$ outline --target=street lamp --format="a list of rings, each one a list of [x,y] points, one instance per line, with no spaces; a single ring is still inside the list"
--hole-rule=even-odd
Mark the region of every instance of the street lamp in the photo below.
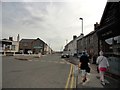
[[[80,18],[78,19],[82,20],[82,35],[83,33],[83,18]]]

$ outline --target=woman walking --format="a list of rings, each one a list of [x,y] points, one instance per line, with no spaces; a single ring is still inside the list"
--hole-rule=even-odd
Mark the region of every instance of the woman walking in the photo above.
[[[109,64],[107,59],[104,55],[103,57],[103,52],[101,50],[99,54],[101,55],[97,58],[96,64],[97,62],[99,70],[100,76],[100,80],[102,85],[105,85],[104,75],[107,70],[107,69],[109,66]]]

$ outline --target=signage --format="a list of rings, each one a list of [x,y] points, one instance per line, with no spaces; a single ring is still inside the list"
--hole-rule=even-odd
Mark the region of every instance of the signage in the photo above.
[[[35,48],[42,48],[44,47],[37,46],[32,47]]]

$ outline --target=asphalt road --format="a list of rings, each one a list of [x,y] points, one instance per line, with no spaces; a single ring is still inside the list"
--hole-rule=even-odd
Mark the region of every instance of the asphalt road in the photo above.
[[[40,58],[34,57],[30,58],[27,60],[22,60],[16,59],[16,57],[23,58],[23,56],[3,56],[2,59],[2,87],[5,88],[65,88],[65,87],[68,77],[70,69],[70,63],[67,62],[63,59],[61,59],[59,54],[54,54],[50,55],[43,56]]]

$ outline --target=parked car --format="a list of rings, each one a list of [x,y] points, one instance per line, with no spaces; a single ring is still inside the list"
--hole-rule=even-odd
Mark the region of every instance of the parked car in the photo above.
[[[70,56],[67,52],[63,52],[61,55],[61,58],[69,58]]]
[[[77,58],[80,58],[82,54],[83,53],[78,53],[77,56]]]

